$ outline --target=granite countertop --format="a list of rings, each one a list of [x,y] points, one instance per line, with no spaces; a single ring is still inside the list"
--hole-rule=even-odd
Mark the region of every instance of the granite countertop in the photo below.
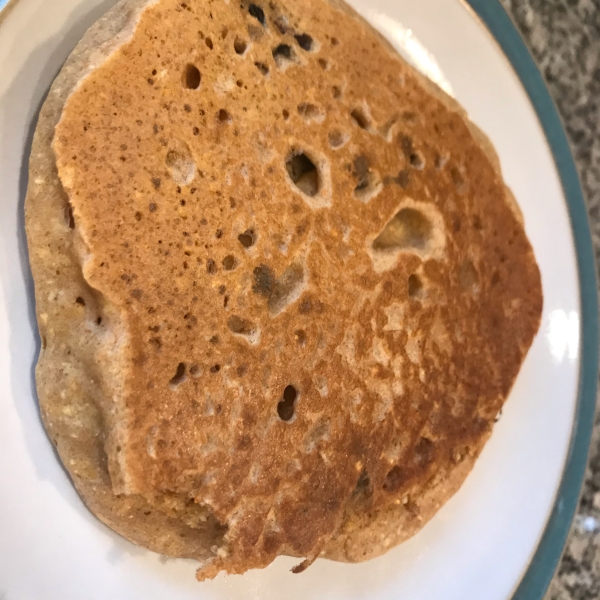
[[[600,0],[500,0],[513,18],[535,57],[561,113],[572,147],[586,198],[597,262],[600,264]],[[583,493],[564,556],[553,581],[546,600],[596,600],[600,598],[600,415],[597,415],[589,463]]]

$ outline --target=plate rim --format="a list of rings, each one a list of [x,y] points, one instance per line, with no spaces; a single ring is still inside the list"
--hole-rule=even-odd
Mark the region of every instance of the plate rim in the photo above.
[[[526,93],[542,128],[557,171],[567,206],[576,257],[580,298],[580,362],[577,397],[572,431],[567,456],[552,508],[537,546],[510,600],[543,600],[559,565],[580,499],[590,450],[596,405],[599,365],[599,329],[598,296],[596,263],[586,205],[578,173],[562,119],[538,66],[512,18],[499,0],[458,0],[491,36],[511,65]],[[18,0],[0,0],[0,24],[14,6]]]
[[[512,66],[532,105],[548,143],[562,187],[568,211],[576,255],[580,298],[580,363],[577,398],[572,433],[560,484],[544,530],[532,557],[513,595],[511,600],[543,600],[560,562],[579,502],[589,456],[596,404],[598,369],[598,301],[596,265],[586,205],[578,173],[562,120],[544,79],[529,49],[512,19],[499,0],[460,0],[490,34]]]

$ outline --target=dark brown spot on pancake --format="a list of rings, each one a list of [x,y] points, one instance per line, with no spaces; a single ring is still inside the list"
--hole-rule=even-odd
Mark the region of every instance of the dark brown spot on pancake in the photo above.
[[[188,89],[195,90],[200,87],[201,79],[201,75],[199,70],[196,66],[192,64],[188,64],[185,69],[183,78],[184,86]]]
[[[292,385],[288,385],[284,390],[282,400],[278,403],[277,410],[279,417],[284,421],[289,421],[293,418],[295,410],[295,405],[298,394],[296,388]]]
[[[298,44],[303,50],[307,51],[311,51],[313,46],[313,40],[311,36],[305,33],[301,34],[297,34],[294,36]]]
[[[290,178],[297,188],[308,196],[313,197],[316,195],[319,189],[319,176],[317,168],[311,159],[303,152],[294,153],[286,160],[286,169]]]
[[[273,272],[268,266],[261,264],[255,268],[253,272],[254,278],[253,292],[268,297],[272,291],[275,279]]]

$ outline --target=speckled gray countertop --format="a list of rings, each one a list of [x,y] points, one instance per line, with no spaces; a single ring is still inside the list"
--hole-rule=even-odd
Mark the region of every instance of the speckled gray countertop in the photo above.
[[[600,263],[600,0],[500,0],[513,18],[537,61],[564,120],[578,167],[587,203],[597,262]],[[578,511],[561,564],[548,593],[547,600],[600,600],[600,420],[597,416],[584,490]]]

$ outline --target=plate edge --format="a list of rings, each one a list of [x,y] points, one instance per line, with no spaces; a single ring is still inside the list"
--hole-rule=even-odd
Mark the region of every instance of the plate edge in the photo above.
[[[576,253],[579,284],[581,319],[580,325],[581,359],[578,380],[578,390],[573,429],[565,464],[553,507],[537,547],[513,595],[511,600],[543,600],[561,559],[573,519],[579,503],[587,465],[596,408],[596,395],[598,372],[598,298],[595,259],[586,206],[578,174],[562,120],[543,77],[525,42],[512,19],[498,0],[461,0],[489,32],[510,63],[527,94],[542,127],[558,173],[567,204]]]
[[[17,3],[18,0],[0,0],[0,26]]]

